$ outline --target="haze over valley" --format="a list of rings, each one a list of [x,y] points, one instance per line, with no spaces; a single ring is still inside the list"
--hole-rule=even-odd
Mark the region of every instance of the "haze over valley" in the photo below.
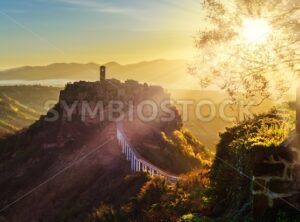
[[[142,62],[126,65],[122,65],[116,62],[111,62],[104,64],[107,68],[107,74],[109,78],[114,78],[122,80],[133,79],[142,82],[146,82],[152,84],[161,85],[166,88],[187,89],[199,89],[198,79],[187,73],[189,61],[185,60],[167,60],[161,59],[152,61]],[[99,64],[91,63],[86,64],[72,63],[56,63],[45,66],[27,66],[0,71],[0,84],[16,83],[13,81],[18,81],[17,83],[30,84],[34,83],[35,84],[39,83],[44,85],[48,84],[57,85],[63,85],[69,81],[77,81],[81,80],[90,81],[94,81],[98,80],[99,74]]]

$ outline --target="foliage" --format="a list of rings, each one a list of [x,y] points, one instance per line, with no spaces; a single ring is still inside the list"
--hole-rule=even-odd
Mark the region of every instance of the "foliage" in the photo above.
[[[187,215],[183,215],[181,218],[181,221],[184,222],[200,222],[202,221],[201,218],[196,215],[192,214],[185,214]]]
[[[191,214],[193,212],[200,212],[206,210],[206,199],[207,193],[205,192],[209,189],[208,176],[208,169],[203,169],[201,170],[196,170],[186,175],[176,184],[170,184],[165,181],[164,178],[156,177],[146,182],[139,192],[139,194],[128,203],[119,207],[112,208],[107,206],[102,206],[92,213],[94,219],[89,222],[96,221],[154,221],[178,221],[182,218],[188,218],[188,216],[182,216]],[[189,220],[191,221],[196,221],[197,215],[195,214],[193,218],[196,220]],[[103,220],[105,214],[105,218],[109,218],[109,220]]]
[[[89,219],[87,219],[87,222],[91,221],[98,222],[105,222],[114,221],[114,215],[115,213],[113,208],[103,204],[97,209],[93,212]]]
[[[183,129],[173,131],[172,135],[169,137],[164,133],[162,133],[163,140],[166,142],[166,149],[170,149],[174,151],[174,152],[178,152],[182,154],[184,157],[192,159],[197,159],[201,164],[202,165],[210,165],[210,156],[203,145],[186,129],[182,128]]]
[[[238,125],[227,129],[226,132],[220,135],[221,139],[217,147],[217,151],[215,160],[212,166],[211,175],[211,181],[213,189],[214,200],[218,207],[225,211],[225,213],[231,217],[234,215],[239,216],[247,214],[249,208],[252,173],[252,169],[251,165],[252,161],[250,153],[256,149],[276,149],[276,147],[282,143],[294,127],[294,113],[286,109],[275,110],[275,109],[267,114],[261,114],[254,117],[254,119],[245,121]],[[236,209],[240,209],[238,213]]]
[[[211,190],[209,184],[209,167],[211,163],[211,157],[204,147],[190,132],[182,128],[169,133],[162,133],[161,137],[163,150],[154,149],[143,150],[143,155],[151,159],[154,164],[168,170],[168,160],[174,160],[170,165],[171,172],[182,170],[181,173],[189,171],[190,172],[181,176],[179,181],[175,184],[168,184],[163,177],[155,177],[148,181],[144,185],[140,190],[139,194],[126,204],[119,206],[111,206],[107,205],[101,206],[91,214],[88,221],[176,221],[180,221],[181,217],[186,214],[201,212],[206,211],[210,205],[211,200],[210,196]],[[194,218],[197,218],[197,213]]]
[[[204,11],[204,24],[195,38],[195,47],[200,51],[194,63],[190,68],[190,72],[200,78],[202,87],[206,87],[214,85],[225,91],[231,96],[232,102],[237,103],[239,99],[246,100],[245,105],[259,105],[267,99],[272,99],[276,100],[284,95],[290,88],[291,83],[296,75],[299,75],[299,53],[296,48],[299,48],[299,3],[295,1],[275,0],[268,1],[260,0],[204,0],[202,7]],[[246,20],[263,20],[273,28],[264,42],[258,43],[255,41],[247,42],[243,37],[243,29]],[[260,35],[256,33],[250,33],[253,35]],[[262,36],[255,36],[259,39]]]
[[[160,168],[173,174],[181,174],[186,173],[193,169],[201,167],[205,165],[211,165],[211,155],[207,152],[205,147],[187,130],[183,128],[180,129],[175,130],[168,134],[164,132],[160,134],[156,135],[151,140],[156,140],[159,145],[157,148],[151,148],[144,146],[139,147],[139,151],[144,158],[149,160],[152,163]]]

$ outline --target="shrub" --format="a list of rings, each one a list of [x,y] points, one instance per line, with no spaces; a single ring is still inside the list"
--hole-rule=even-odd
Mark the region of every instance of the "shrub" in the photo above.
[[[251,154],[255,149],[274,149],[284,141],[294,127],[294,113],[284,107],[283,109],[273,110],[267,114],[262,114],[255,116],[252,120],[247,120],[231,128],[228,128],[224,133],[220,135],[220,141],[217,147],[217,151],[211,172],[211,180],[214,192],[214,197],[219,209],[223,209],[225,211],[225,215],[233,216],[231,215],[244,215],[249,212],[251,193],[252,168],[251,163],[252,163]]]

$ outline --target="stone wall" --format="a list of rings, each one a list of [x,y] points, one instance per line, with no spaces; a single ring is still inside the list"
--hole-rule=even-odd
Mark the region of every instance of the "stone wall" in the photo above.
[[[253,173],[253,212],[254,216],[260,216],[268,212],[280,210],[297,211],[300,207],[300,151],[299,136],[293,135],[285,141],[281,146],[269,150],[261,149],[254,150]]]
[[[61,91],[60,95],[59,104],[60,114],[62,114],[62,120],[65,121],[76,118],[80,120],[88,126],[98,124],[102,124],[103,120],[107,120],[112,114],[109,109],[110,108],[108,104],[113,101],[116,102],[121,102],[124,107],[123,111],[128,111],[130,105],[134,106],[134,108],[143,101],[148,100],[155,102],[158,105],[165,101],[170,101],[170,94],[166,93],[162,87],[158,86],[149,86],[146,84],[141,84],[133,80],[128,80],[124,83],[114,79],[110,79],[100,82],[86,82],[82,81],[71,84],[67,84],[64,90]],[[160,108],[158,117],[164,114]],[[143,108],[147,111],[147,105]],[[85,113],[82,113],[84,109]]]

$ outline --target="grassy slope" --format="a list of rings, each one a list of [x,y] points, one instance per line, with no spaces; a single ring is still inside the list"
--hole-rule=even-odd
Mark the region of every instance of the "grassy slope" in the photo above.
[[[0,136],[6,134],[13,133],[21,129],[30,125],[39,118],[41,114],[43,114],[47,111],[44,107],[45,102],[50,100],[57,101],[59,93],[59,88],[50,87],[34,86],[0,86]]]
[[[131,143],[143,158],[163,170],[175,175],[183,174],[193,169],[199,168],[210,164],[211,155],[207,151],[200,141],[199,141],[187,130],[176,124],[172,126],[170,124],[158,123],[147,123],[138,120],[134,121],[125,121],[124,126],[125,132]]]

